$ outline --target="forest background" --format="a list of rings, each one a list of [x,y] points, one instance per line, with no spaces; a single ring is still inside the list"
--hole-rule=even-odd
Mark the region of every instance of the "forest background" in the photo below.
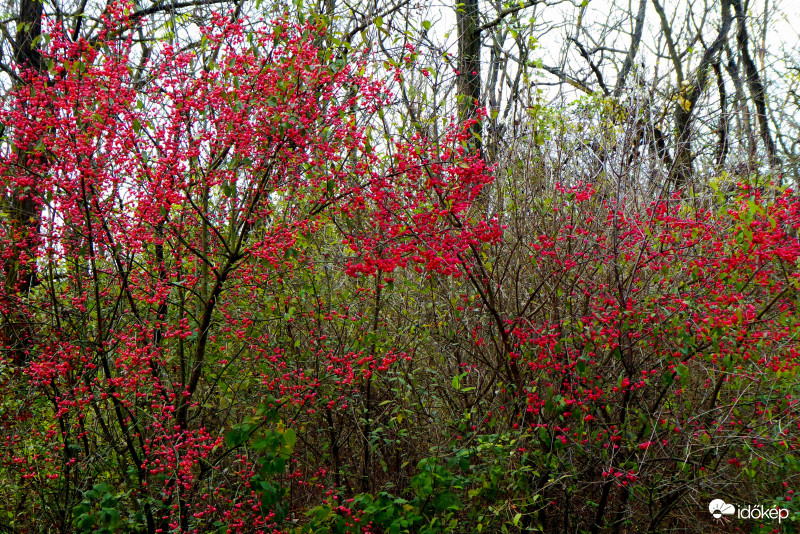
[[[470,532],[794,532],[800,511],[794,496],[798,483],[798,300],[800,291],[798,65],[790,2],[735,0],[477,2],[438,6],[410,2],[195,0],[147,3],[21,0],[7,5],[2,19],[0,137],[0,533],[219,532]],[[708,504],[713,500],[785,510],[781,521],[713,517]]]

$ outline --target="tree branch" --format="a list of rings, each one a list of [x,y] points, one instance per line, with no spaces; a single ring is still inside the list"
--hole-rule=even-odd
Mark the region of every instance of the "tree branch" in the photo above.
[[[478,28],[478,31],[484,31],[492,28],[500,24],[507,16],[528,8],[542,2],[542,0],[529,0],[523,4],[510,8],[504,10],[499,12],[494,20],[483,25]]]

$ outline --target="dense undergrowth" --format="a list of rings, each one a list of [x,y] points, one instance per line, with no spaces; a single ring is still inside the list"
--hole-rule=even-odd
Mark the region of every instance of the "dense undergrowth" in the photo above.
[[[778,522],[733,520],[728,531],[788,531],[800,516],[793,495],[800,467],[797,369],[800,205],[795,192],[731,177],[734,186],[674,191],[643,186],[650,162],[626,153],[609,159],[600,173],[579,159],[567,111],[530,123],[551,133],[522,138],[500,166],[489,167],[467,148],[469,128],[455,124],[437,141],[419,132],[405,141],[379,138],[355,110],[374,116],[388,106],[386,88],[317,47],[323,28],[279,22],[254,31],[221,21],[203,40],[215,60],[165,47],[152,57],[153,90],[137,94],[126,66],[129,43],[93,43],[54,39],[48,50],[53,78],[30,80],[3,109],[2,123],[15,125],[16,149],[3,152],[1,188],[24,192],[41,210],[36,232],[12,215],[0,219],[6,269],[0,310],[4,316],[0,425],[0,531],[17,532],[709,532],[716,526],[707,506],[712,499],[786,509],[787,518]],[[8,283],[19,272],[33,273],[26,287]]]

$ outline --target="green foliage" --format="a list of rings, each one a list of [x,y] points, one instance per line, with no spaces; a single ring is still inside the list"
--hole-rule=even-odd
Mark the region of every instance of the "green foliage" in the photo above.
[[[123,524],[120,512],[118,508],[119,504],[118,498],[112,493],[113,488],[106,483],[98,483],[90,490],[83,492],[83,500],[73,508],[72,513],[74,520],[74,524],[78,532],[86,534],[112,534],[119,531]]]

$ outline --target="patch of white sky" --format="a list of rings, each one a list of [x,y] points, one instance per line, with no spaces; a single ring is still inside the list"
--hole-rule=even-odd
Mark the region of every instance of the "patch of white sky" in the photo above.
[[[635,0],[554,0],[539,2],[518,12],[519,30],[536,39],[523,61],[549,66],[566,72],[587,71],[591,68],[586,59],[579,54],[578,42],[588,50],[606,84],[612,92],[618,71],[630,46],[639,2]],[[800,0],[742,0],[746,4],[750,25],[751,50],[760,68],[766,65],[764,75],[766,83],[775,82],[769,76],[781,76],[788,72],[784,59],[794,57],[800,62]],[[676,46],[686,47],[686,39],[700,27],[702,41],[694,44],[695,53],[689,60],[689,74],[699,61],[704,44],[709,46],[718,31],[720,19],[720,0],[660,0],[671,25]],[[668,58],[660,20],[652,2],[647,0],[644,31],[632,75],[644,66],[643,78],[652,80],[670,76],[672,85],[676,80]],[[457,53],[456,3],[419,5],[419,16],[432,22],[429,38],[454,59]],[[575,90],[564,91],[557,78],[543,69],[537,69],[533,81],[548,99],[564,103],[579,96]],[[516,6],[513,2],[498,3],[480,2],[483,23],[495,19],[498,10]],[[486,75],[490,55],[488,35],[483,35],[486,39],[482,55],[482,74]],[[595,75],[587,78],[588,85],[595,90],[600,90]],[[513,55],[513,43],[505,43],[504,50]],[[736,28],[734,23],[728,37],[734,37]],[[512,23],[513,17],[504,18],[504,24]],[[765,33],[763,27],[765,11],[767,24]],[[499,25],[493,31],[501,30]]]

